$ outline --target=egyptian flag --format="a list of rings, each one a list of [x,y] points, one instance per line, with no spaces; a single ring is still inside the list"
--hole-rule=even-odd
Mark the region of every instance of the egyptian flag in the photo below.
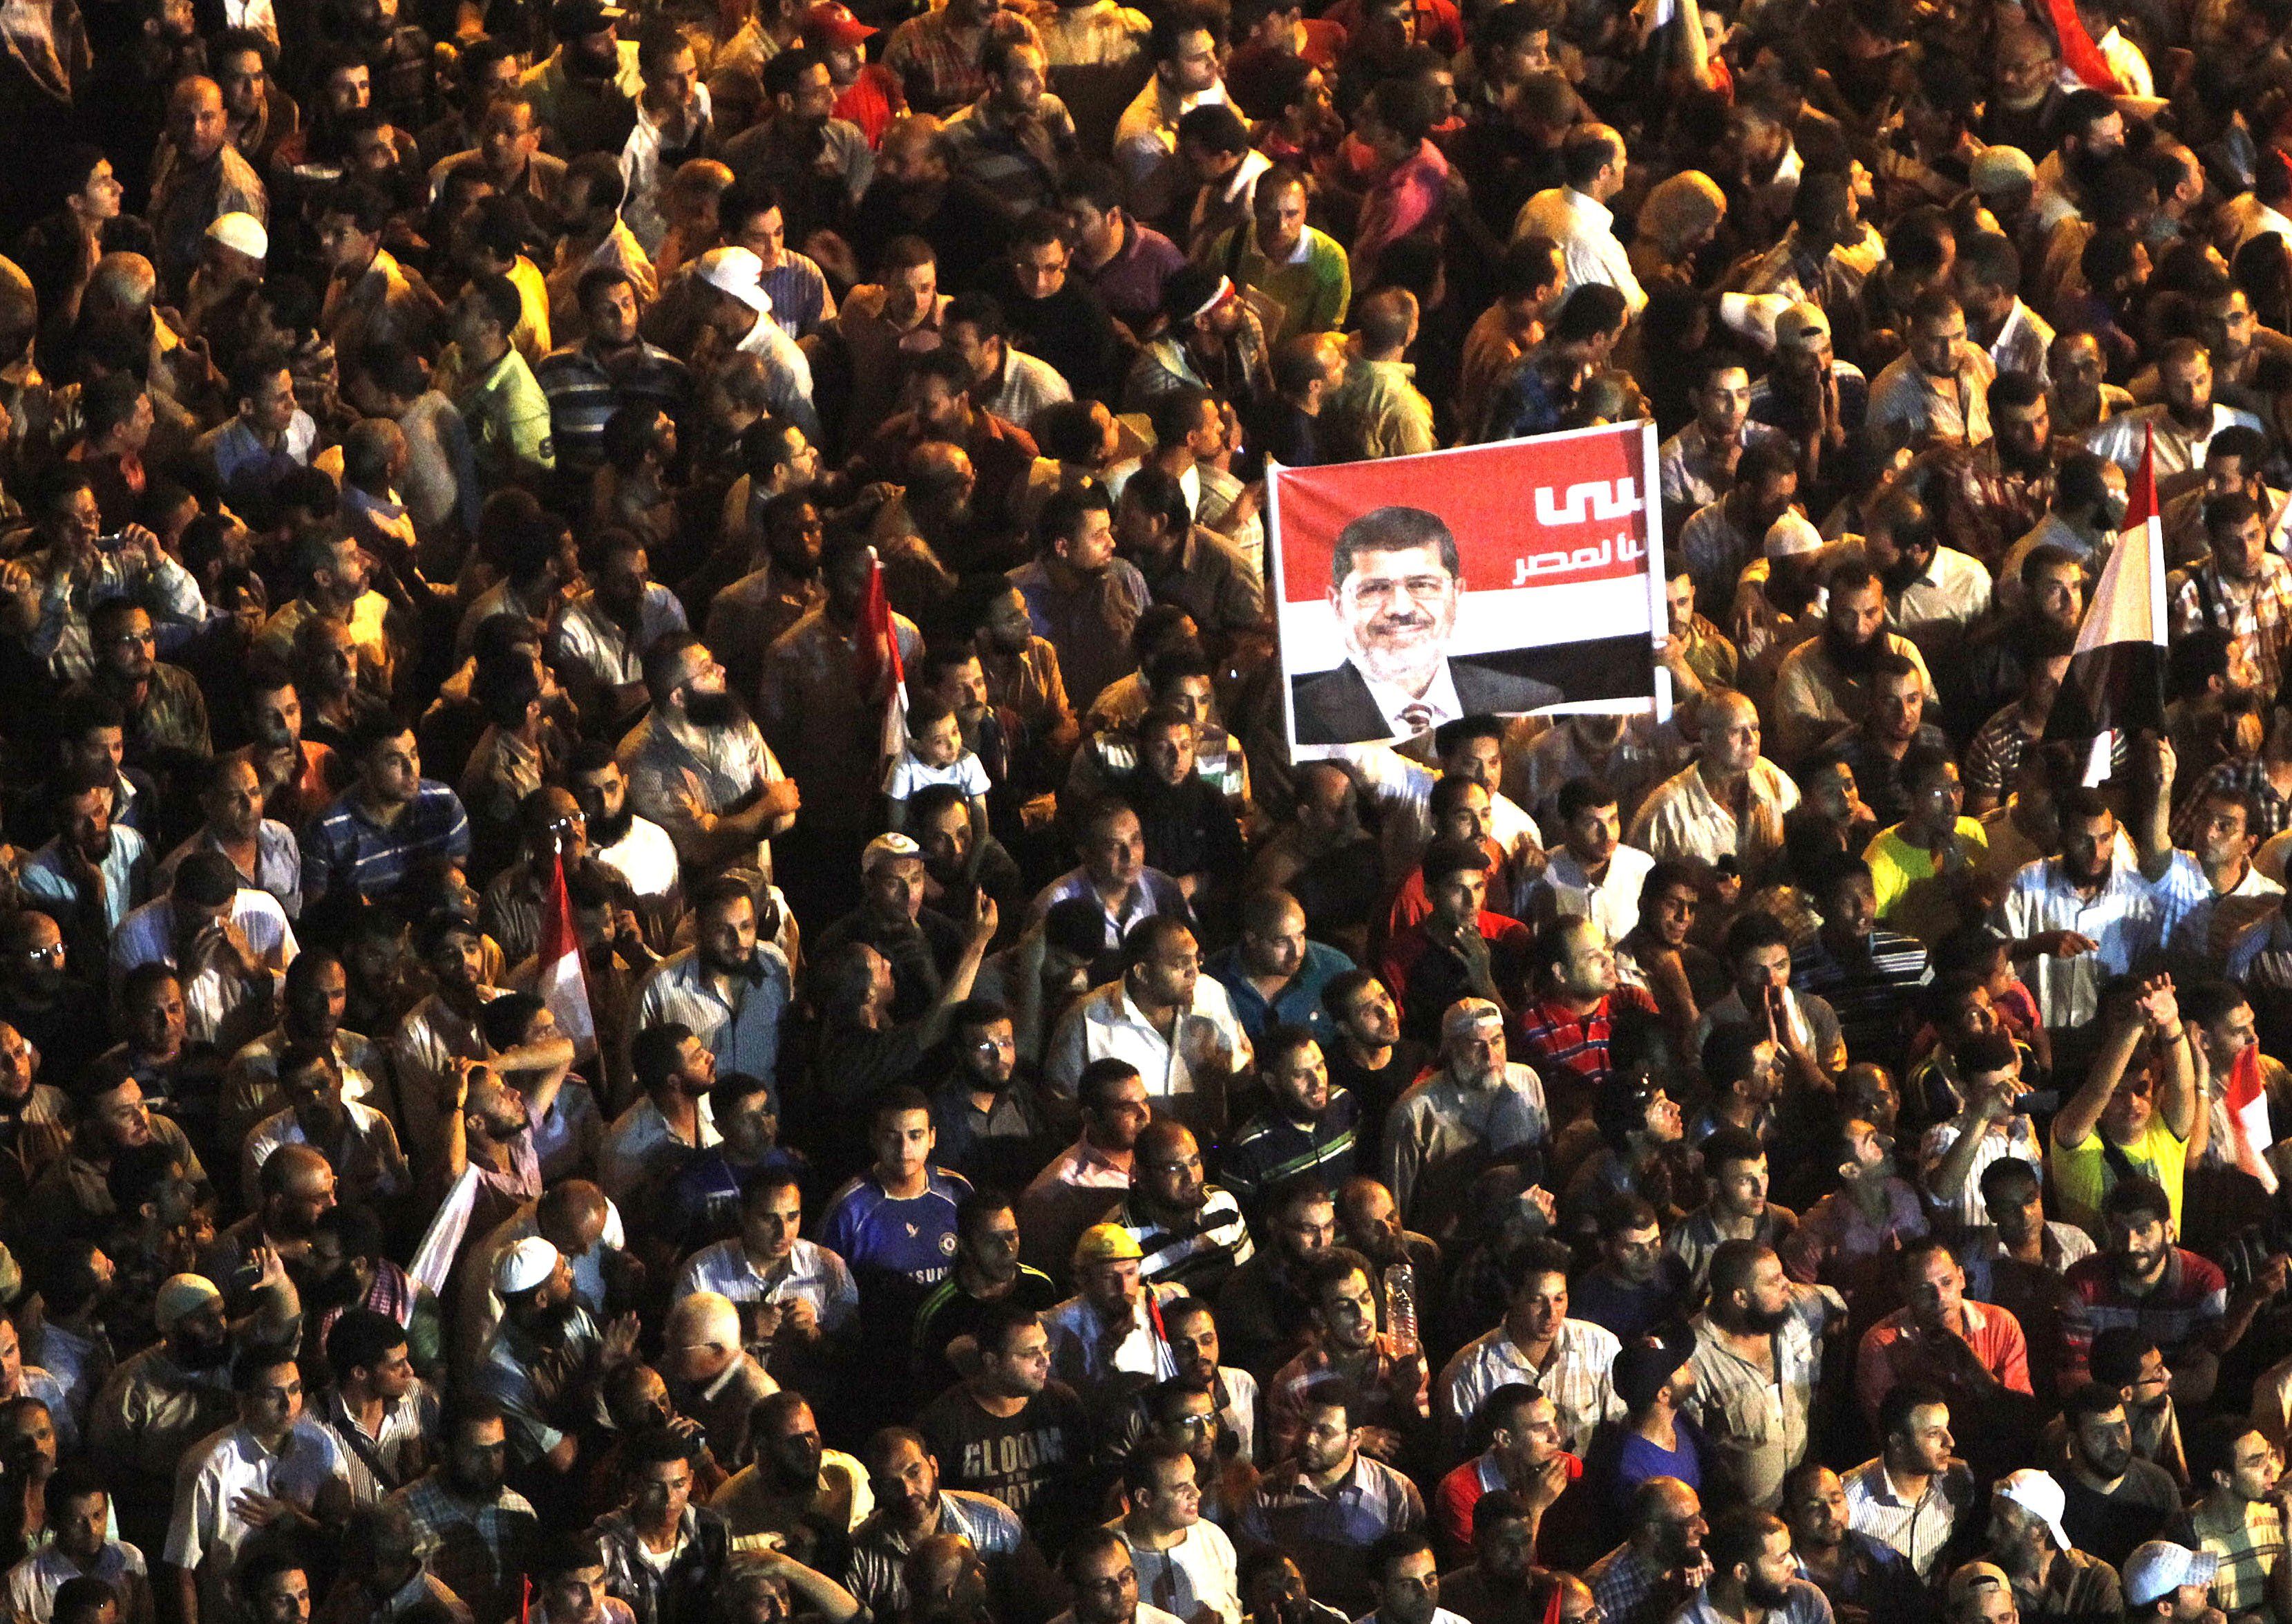
[[[578,937],[574,926],[561,852],[553,858],[550,891],[545,900],[537,957],[537,971],[536,991],[553,1014],[560,1033],[583,1050],[594,1043],[595,1028]]]
[[[879,755],[884,761],[895,760],[905,751],[908,740],[903,667],[897,634],[897,625],[885,594],[880,557],[873,559],[870,578],[861,608],[855,645],[856,676],[863,695],[884,695]]]
[[[2048,0],[2047,13],[2059,40],[2061,59],[2084,86],[2113,96],[2124,94],[2124,87],[2118,82],[2106,59],[2078,18],[2073,0]]]
[[[2109,777],[2114,734],[2164,730],[2165,680],[2167,637],[2161,524],[2155,489],[2152,430],[2130,494],[2126,520],[2084,616],[2064,682],[2049,715],[2046,738],[2091,743],[2091,751],[2083,781],[2091,787]]]
[[[2278,1181],[2265,1154],[2272,1143],[2268,1103],[2263,1082],[2259,1046],[2252,1043],[2240,1051],[2231,1068],[2223,1098],[2229,1128],[2231,1159],[2234,1166],[2254,1178],[2272,1196],[2278,1189]]]

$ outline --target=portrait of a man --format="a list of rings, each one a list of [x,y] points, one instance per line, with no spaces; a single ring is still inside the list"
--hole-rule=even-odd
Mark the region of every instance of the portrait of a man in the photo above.
[[[1554,684],[1502,667],[1497,658],[1449,654],[1465,586],[1456,537],[1440,517],[1421,508],[1394,505],[1371,511],[1347,524],[1336,539],[1326,600],[1340,627],[1347,660],[1335,669],[1293,677],[1295,739],[1299,745],[1336,745],[1414,736],[1462,715],[1524,712],[1560,703],[1567,697]]]

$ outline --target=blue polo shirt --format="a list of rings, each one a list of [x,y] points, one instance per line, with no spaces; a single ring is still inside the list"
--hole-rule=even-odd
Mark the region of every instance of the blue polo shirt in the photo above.
[[[1254,1042],[1272,1024],[1286,1023],[1305,1026],[1326,1046],[1336,1034],[1336,1024],[1322,1006],[1322,991],[1332,980],[1356,966],[1347,955],[1333,947],[1308,941],[1299,970],[1271,1004],[1259,994],[1241,966],[1239,945],[1229,947],[1208,958],[1204,967],[1229,993],[1238,1022]]]

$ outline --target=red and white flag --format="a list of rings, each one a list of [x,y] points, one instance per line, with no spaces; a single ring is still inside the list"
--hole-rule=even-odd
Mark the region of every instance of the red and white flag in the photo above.
[[[2265,1157],[2273,1139],[2257,1044],[2249,1044],[2240,1051],[2231,1067],[2223,1098],[2229,1128],[2231,1159],[2239,1169],[2251,1176],[2272,1196],[2279,1183]]]
[[[2078,14],[2074,0],[2048,0],[2047,13],[2060,42],[2062,61],[2084,86],[2114,97],[2125,93],[2125,87],[2120,84],[2104,55],[2084,26]]]
[[[2088,743],[2091,750],[2083,781],[2089,786],[2102,782],[2111,769],[2113,734],[2165,730],[2164,700],[2167,648],[2166,583],[2160,511],[2155,489],[2152,430],[2129,495],[2127,515],[2080,626],[2066,675],[2048,718],[2046,738]]]
[[[594,1043],[595,1028],[578,937],[573,921],[561,852],[553,858],[550,890],[545,900],[537,951],[537,993],[551,1011],[561,1034],[580,1047]]]
[[[897,623],[885,594],[882,564],[871,548],[871,574],[860,611],[855,646],[857,675],[863,694],[884,696],[879,755],[883,760],[897,759],[906,749],[908,740],[903,664],[899,645]]]

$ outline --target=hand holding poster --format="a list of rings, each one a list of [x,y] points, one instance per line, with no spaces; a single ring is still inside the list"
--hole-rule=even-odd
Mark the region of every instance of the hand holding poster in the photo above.
[[[1289,744],[1296,759],[1329,755],[1343,746],[1404,739],[1466,714],[1668,710],[1668,683],[1653,654],[1667,625],[1653,425],[1635,423],[1369,462],[1271,472],[1268,556],[1277,602]]]

